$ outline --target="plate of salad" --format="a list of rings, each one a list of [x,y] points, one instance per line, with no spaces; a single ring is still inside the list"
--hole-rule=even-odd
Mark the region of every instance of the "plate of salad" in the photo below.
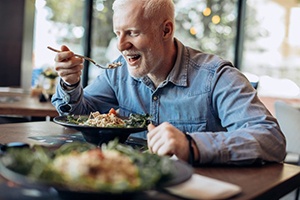
[[[129,117],[122,117],[118,116],[115,110],[111,109],[108,114],[101,114],[97,111],[93,112],[89,115],[73,115],[59,116],[54,118],[53,121],[58,124],[71,128],[73,128],[81,132],[86,141],[96,145],[100,145],[108,142],[118,137],[119,143],[124,143],[127,139],[129,135],[134,133],[141,132],[147,130],[147,125],[151,122],[151,118],[149,114],[139,115],[141,114],[130,114]]]
[[[32,147],[20,148],[11,148],[2,154],[0,158],[0,172],[3,177],[11,181],[22,185],[54,188],[61,197],[69,198],[76,197],[88,198],[93,197],[103,197],[118,196],[123,197],[152,189],[160,189],[179,184],[189,179],[193,173],[193,168],[184,162],[177,160],[173,160],[166,156],[160,156],[152,154],[147,151],[142,152],[120,143],[116,139],[99,147],[92,144],[79,142],[69,143],[63,145],[55,150],[42,146],[36,145]]]

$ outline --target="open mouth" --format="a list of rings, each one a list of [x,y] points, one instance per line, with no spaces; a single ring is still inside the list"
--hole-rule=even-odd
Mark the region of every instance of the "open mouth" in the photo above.
[[[141,57],[141,55],[137,54],[133,55],[128,55],[127,58],[130,64],[135,64]]]

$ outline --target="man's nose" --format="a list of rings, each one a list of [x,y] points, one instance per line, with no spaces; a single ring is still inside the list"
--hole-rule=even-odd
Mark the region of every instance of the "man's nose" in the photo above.
[[[125,50],[128,50],[132,45],[128,39],[124,36],[119,36],[118,38],[117,47],[121,52]]]

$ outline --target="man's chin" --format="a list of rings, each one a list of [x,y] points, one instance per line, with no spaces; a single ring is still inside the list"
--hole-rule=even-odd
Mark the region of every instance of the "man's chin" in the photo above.
[[[138,68],[140,66],[136,65],[128,65],[130,64],[126,65],[129,67],[127,68],[134,70]]]
[[[138,72],[139,67],[137,66],[128,66],[128,71],[131,76],[135,78],[140,78],[144,76],[144,74],[141,74],[139,70]]]
[[[129,72],[130,76],[134,78],[140,78],[144,76],[142,75],[137,73]]]

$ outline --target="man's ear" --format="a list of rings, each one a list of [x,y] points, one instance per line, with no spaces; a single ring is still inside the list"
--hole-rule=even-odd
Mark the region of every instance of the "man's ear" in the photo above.
[[[163,37],[166,39],[172,37],[173,35],[174,26],[172,22],[168,20],[164,22],[163,29]]]

